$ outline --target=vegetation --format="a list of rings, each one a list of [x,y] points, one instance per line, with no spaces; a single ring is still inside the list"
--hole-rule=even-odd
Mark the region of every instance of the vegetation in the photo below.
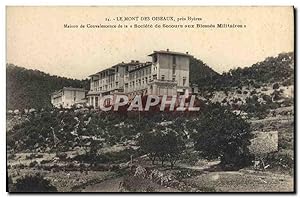
[[[248,157],[247,146],[250,144],[249,139],[251,138],[249,124],[239,117],[219,105],[210,104],[204,106],[201,111],[197,114],[192,115],[188,114],[157,113],[150,115],[139,116],[138,121],[136,116],[131,116],[110,112],[87,111],[71,110],[59,111],[61,110],[51,110],[38,113],[30,114],[26,122],[16,126],[7,134],[7,142],[10,149],[15,152],[28,150],[39,152],[50,150],[57,152],[57,156],[62,156],[58,153],[74,149],[76,147],[85,148],[86,153],[78,156],[74,159],[81,162],[110,163],[115,163],[126,162],[130,160],[131,156],[136,157],[146,152],[154,164],[157,160],[164,166],[166,161],[173,167],[180,158],[185,148],[185,144],[190,141],[189,136],[193,138],[196,150],[200,151],[201,155],[207,158],[214,158],[221,157],[222,164],[233,164],[239,166],[244,166],[247,162],[240,159]],[[106,146],[118,144],[122,144],[129,141],[137,141],[141,151],[137,151],[132,149],[114,153],[102,154],[98,152],[105,142]]]
[[[205,91],[222,90],[226,91],[230,88],[235,87],[248,86],[259,87],[264,83],[269,83],[282,82],[282,84],[287,85],[293,84],[294,78],[294,53],[281,53],[276,57],[270,57],[261,62],[254,64],[250,67],[240,68],[233,69],[220,75],[202,61],[195,58],[191,58],[190,63],[190,80],[192,84],[198,84],[200,91]],[[89,83],[87,79],[81,80],[71,79],[48,74],[35,70],[31,70],[16,66],[12,64],[7,64],[6,68],[7,76],[7,109],[25,109],[34,108],[38,109],[51,107],[49,94],[64,87],[81,87],[89,89]]]
[[[34,176],[28,175],[22,178],[18,179],[17,180],[15,185],[13,191],[18,192],[57,192],[57,188],[55,186],[51,185],[49,180],[43,178],[41,175],[38,174]]]
[[[191,83],[195,84],[199,83],[203,85],[208,81],[209,82],[219,77],[220,75],[212,69],[206,64],[202,61],[198,59],[194,58],[191,58],[190,61],[190,79]],[[207,84],[206,84],[207,86],[209,85]]]
[[[188,114],[184,112],[180,113],[164,112],[146,113],[128,112],[124,113],[102,112],[89,109],[51,109],[49,93],[64,86],[83,87],[87,86],[88,82],[63,78],[46,74],[38,71],[28,70],[12,65],[7,65],[7,91],[8,108],[36,108],[40,110],[20,115],[25,117],[24,121],[17,124],[8,130],[7,137],[8,150],[12,152],[12,157],[15,152],[56,152],[59,160],[69,160],[64,152],[78,147],[82,148],[87,152],[72,159],[93,165],[97,163],[120,163],[127,162],[133,157],[137,157],[146,153],[154,165],[158,160],[163,166],[169,163],[172,168],[178,160],[185,160],[182,155],[189,154],[190,163],[196,163],[199,156],[211,159],[220,158],[222,167],[229,167],[240,168],[248,165],[252,159],[247,147],[250,143],[251,136],[249,124],[238,115],[233,114],[231,110],[239,110],[247,113],[248,117],[265,118],[274,109],[285,106],[293,105],[293,100],[283,100],[283,90],[279,87],[284,84],[289,85],[293,83],[294,56],[291,52],[267,59],[248,68],[237,68],[221,75],[217,74],[201,61],[196,59],[191,59],[191,81],[198,84],[203,91],[221,90],[228,96],[230,88],[235,87],[235,92],[238,96],[247,95],[243,98],[222,98],[222,107],[219,103],[211,104],[207,101],[198,113]],[[99,153],[100,148],[118,145],[138,144],[139,149],[126,149],[118,152],[106,153]],[[272,84],[272,88],[269,88],[270,93],[263,93],[258,88],[265,83]],[[39,156],[33,155],[26,159],[38,158]],[[255,88],[245,91],[244,86]],[[32,162],[30,166],[35,167],[36,163]],[[293,161],[288,161],[283,164],[288,164]],[[230,109],[223,107],[227,105]],[[186,152],[190,148],[190,153]],[[186,149],[187,145],[191,146]]]
[[[252,136],[250,132],[250,125],[242,119],[229,111],[229,110],[219,105],[212,105],[208,105],[200,114],[199,118],[199,122],[190,122],[189,127],[196,130],[192,136],[195,142],[195,149],[199,151],[200,155],[208,159],[220,158],[222,167],[229,167],[240,168],[249,165],[253,157],[249,154],[248,145],[250,145],[250,140]]]
[[[50,95],[51,93],[64,87],[80,87],[88,89],[89,88],[89,84],[88,80],[78,80],[51,75],[45,73],[37,70],[31,70],[16,66],[12,64],[7,64],[6,68],[7,102],[7,109],[17,109],[21,110],[27,108],[27,109],[32,108],[38,109],[51,107]]]
[[[293,84],[294,78],[294,53],[290,52],[291,53],[284,53],[280,54],[276,57],[267,57],[264,61],[256,63],[249,67],[240,68],[232,69],[228,72],[224,72],[221,76],[208,71],[208,69],[203,70],[205,74],[199,75],[202,71],[197,72],[197,68],[201,70],[204,67],[202,61],[197,64],[197,60],[191,60],[190,76],[191,82],[197,83],[200,90],[204,91],[225,90],[233,87],[252,86],[258,88],[265,83],[269,83],[282,82],[285,86]]]
[[[155,162],[158,158],[160,161],[162,166],[163,166],[165,161],[169,162],[171,166],[171,168],[173,168],[175,164],[179,159],[181,154],[185,147],[184,143],[181,137],[180,137],[173,132],[166,133],[166,134],[158,132],[157,133],[153,132],[147,132],[142,134],[139,140],[139,143],[141,150],[148,154],[148,155],[152,162],[152,164],[155,164]]]

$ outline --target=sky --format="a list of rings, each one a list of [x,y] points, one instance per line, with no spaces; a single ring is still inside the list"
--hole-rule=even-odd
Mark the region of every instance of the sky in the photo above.
[[[294,19],[292,7],[157,7],[55,7],[8,7],[6,9],[6,49],[7,62],[30,69],[37,69],[55,75],[80,79],[86,78],[90,75],[123,61],[128,62],[132,60],[150,61],[149,54],[156,50],[163,50],[170,49],[171,51],[186,52],[203,61],[216,71],[220,73],[233,68],[249,66],[270,56],[275,56],[280,53],[294,51]],[[80,25],[99,24],[143,25],[168,24],[172,25],[179,24],[242,24],[244,28],[117,28],[113,29],[105,28],[64,28],[64,24]],[[117,17],[150,17],[150,21],[117,21]],[[176,22],[177,18],[189,17],[202,18],[197,22],[186,21]],[[156,17],[168,17],[173,16],[175,21],[158,21]],[[106,21],[107,17],[111,21]]]

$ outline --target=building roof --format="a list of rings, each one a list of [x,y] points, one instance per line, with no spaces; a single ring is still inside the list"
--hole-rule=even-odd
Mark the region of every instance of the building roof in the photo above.
[[[92,77],[94,76],[98,77],[101,72],[108,71],[114,72],[115,71],[115,67],[119,66],[122,67],[128,66],[132,68],[128,69],[131,71],[132,70],[136,70],[136,69],[151,65],[153,63],[151,62],[140,62],[136,60],[131,60],[130,62],[126,63],[122,62],[112,66],[112,67],[107,68],[100,71],[94,74],[89,75],[88,77]],[[114,73],[109,74],[111,75]]]
[[[152,51],[154,52],[148,55],[149,56],[153,56],[155,54],[166,54],[175,55],[186,56],[191,57],[193,56],[187,53],[189,52],[183,53],[179,52],[169,51],[168,49],[166,50]]]
[[[83,88],[66,87],[63,87],[63,90],[67,90],[78,91],[88,91]]]
[[[128,70],[132,71],[141,68],[142,68],[149,65],[150,64],[152,64],[152,62],[140,62],[136,60],[131,60],[130,62],[126,63],[122,62],[112,66],[112,67],[107,68],[100,71],[94,74],[89,75],[89,77],[97,76],[98,78],[99,74],[100,73],[106,71],[114,71],[114,68],[118,66],[124,67],[127,66],[133,67]],[[193,56],[187,53],[189,52],[183,53],[179,52],[169,51],[169,49],[165,50],[153,51],[154,52],[150,54],[147,56],[151,56],[155,54],[166,54],[177,55],[191,57]]]
[[[83,88],[79,88],[67,87],[63,87],[62,89],[52,92],[51,95],[55,95],[61,92],[62,92],[62,90],[77,91],[84,91],[84,92],[88,91]]]

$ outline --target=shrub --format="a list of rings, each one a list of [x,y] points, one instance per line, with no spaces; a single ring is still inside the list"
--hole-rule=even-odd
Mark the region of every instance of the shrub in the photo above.
[[[28,155],[26,157],[27,161],[29,158],[29,160],[37,158],[41,158],[44,156],[41,154],[33,154],[35,153]]]
[[[36,161],[32,161],[34,162],[30,162],[29,167],[31,168],[36,166],[37,164],[38,166],[38,162]]]
[[[237,90],[236,93],[238,94],[242,94],[242,91],[241,90]]]
[[[279,85],[280,84],[276,83],[274,85],[273,83],[273,88],[274,90],[279,89]]]
[[[62,153],[64,152],[60,153],[56,153],[56,157],[57,157],[61,160],[65,160],[67,157],[67,153]]]
[[[57,188],[55,186],[51,185],[49,180],[43,178],[41,175],[38,174],[34,176],[28,175],[22,178],[16,180],[15,191],[18,192],[57,192]]]

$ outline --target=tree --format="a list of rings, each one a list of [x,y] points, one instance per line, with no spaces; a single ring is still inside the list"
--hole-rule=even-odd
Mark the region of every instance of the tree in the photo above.
[[[164,166],[164,162],[168,161],[170,164],[172,169],[180,157],[180,155],[184,149],[185,146],[183,141],[179,135],[176,135],[176,133],[172,131],[165,133],[164,133],[160,131],[159,133],[151,132],[145,133],[141,136],[139,140],[139,144],[143,152],[147,153],[149,158],[152,162],[152,164],[154,164],[156,159],[160,160],[162,166]]]
[[[158,156],[159,148],[160,147],[157,147],[158,142],[160,141],[159,136],[154,133],[151,133],[147,132],[149,133],[144,133],[140,136],[138,145],[139,144],[142,151],[148,154],[149,159],[151,160],[152,164],[155,164],[155,161]]]
[[[250,125],[241,118],[232,113],[227,109],[218,105],[209,105],[204,109],[203,109],[199,116],[199,122],[193,125],[198,129],[192,136],[194,140],[195,144],[195,149],[199,151],[203,157],[210,159],[221,158],[221,163],[220,165],[224,167],[229,165],[235,167],[242,167],[249,164],[251,161],[251,155],[249,154],[248,145],[250,145],[250,140],[252,136],[250,132]]]
[[[166,134],[164,137],[164,148],[166,151],[168,161],[170,162],[171,168],[173,168],[176,163],[179,159],[182,152],[185,148],[185,145],[181,137],[177,136],[174,132],[173,132]]]

